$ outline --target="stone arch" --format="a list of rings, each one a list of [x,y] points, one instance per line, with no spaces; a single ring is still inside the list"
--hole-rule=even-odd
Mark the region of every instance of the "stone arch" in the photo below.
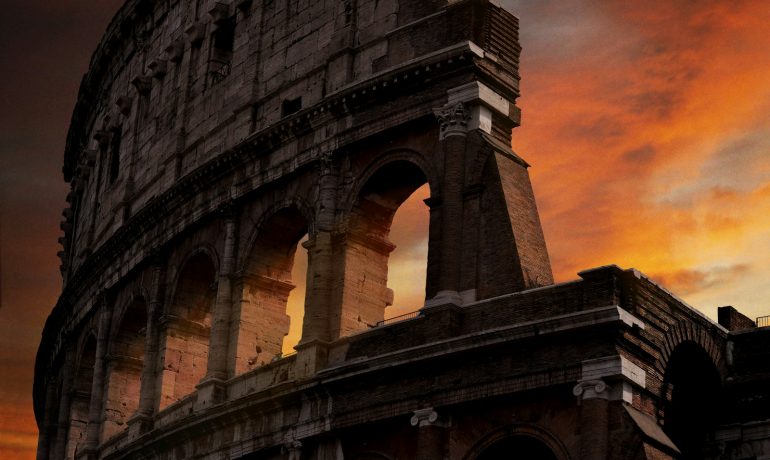
[[[77,359],[75,363],[75,371],[70,392],[69,425],[66,440],[65,458],[74,459],[79,448],[86,442],[86,430],[89,420],[90,406],[93,383],[93,376],[96,363],[97,336],[94,330],[88,330],[82,337],[78,349]]]
[[[105,412],[102,430],[102,439],[108,439],[124,430],[129,419],[139,407],[141,380],[142,372],[145,361],[145,337],[148,320],[148,311],[147,302],[141,292],[133,293],[122,306],[113,327],[108,355],[107,384],[104,408]]]
[[[714,364],[720,372],[720,374],[724,374],[725,365],[722,353],[722,346],[715,341],[712,333],[706,328],[701,325],[691,321],[681,321],[672,325],[665,333],[660,350],[660,356],[655,365],[660,374],[664,375],[672,353],[676,346],[686,341],[694,342],[700,346],[709,356]]]
[[[331,331],[331,337],[344,336],[375,325],[384,319],[385,308],[392,304],[393,292],[387,285],[389,256],[396,246],[388,239],[393,218],[397,210],[411,194],[427,182],[429,188],[435,184],[432,170],[420,155],[411,151],[397,151],[388,156],[381,156],[365,169],[346,200],[343,226],[344,236],[340,250],[344,258],[343,262],[341,312],[339,322],[332,323],[340,329]],[[431,188],[431,197],[435,196]]]
[[[216,296],[217,282],[217,261],[212,257],[214,253],[202,245],[185,258],[176,275],[172,292],[162,324],[165,329],[164,339],[160,350],[163,357],[163,367],[160,377],[161,388],[159,408],[162,409],[195,391],[195,387],[206,374],[213,308]]]
[[[539,426],[531,424],[516,424],[496,429],[483,437],[464,455],[463,460],[475,460],[500,458],[491,453],[495,450],[506,450],[511,447],[530,448],[538,452],[544,452],[546,456],[526,457],[521,458],[536,458],[540,460],[570,460],[569,454],[563,443],[551,432]]]
[[[250,256],[254,249],[260,234],[260,230],[265,224],[269,220],[277,213],[285,209],[294,209],[307,221],[308,229],[308,233],[315,233],[315,216],[313,206],[303,198],[294,196],[296,197],[287,198],[274,202],[261,213],[255,223],[244,248],[244,254],[241,258],[239,264],[239,271],[245,271],[250,260]]]
[[[172,280],[170,280],[172,288],[168,293],[168,299],[174,299],[177,293],[177,289],[179,286],[179,280],[182,270],[188,263],[192,259],[197,256],[202,254],[209,258],[214,267],[215,273],[219,273],[220,263],[218,253],[214,246],[206,242],[198,244],[182,258],[180,262],[176,264],[176,268],[173,272]],[[171,305],[168,301],[165,305],[165,314],[171,314],[168,310]]]
[[[131,289],[118,299],[116,308],[112,316],[112,322],[109,336],[113,337],[117,334],[122,321],[128,313],[128,311],[134,304],[138,302],[146,304],[149,297],[146,290],[141,284]]]
[[[235,355],[235,375],[239,374],[269,362],[282,354],[284,337],[289,333],[290,319],[286,312],[289,295],[296,285],[291,276],[298,244],[311,230],[312,223],[310,208],[305,202],[296,198],[275,203],[260,217],[249,242],[235,291],[238,299],[234,309],[238,319],[237,330],[233,330],[231,339],[234,343]]]
[[[676,345],[668,356],[661,389],[659,414],[663,422],[663,429],[681,451],[683,460],[703,458],[703,449],[709,433],[715,428],[720,417],[721,406],[722,379],[713,355],[700,343],[686,338]]]
[[[431,191],[431,198],[436,200],[440,198],[441,194],[441,181],[440,176],[430,160],[425,155],[418,151],[410,149],[399,148],[385,151],[370,162],[363,169],[354,185],[349,191],[345,197],[344,202],[345,213],[348,215],[354,206],[359,194],[364,186],[371,178],[376,173],[389,164],[396,162],[402,162],[411,163],[421,170],[426,179]]]

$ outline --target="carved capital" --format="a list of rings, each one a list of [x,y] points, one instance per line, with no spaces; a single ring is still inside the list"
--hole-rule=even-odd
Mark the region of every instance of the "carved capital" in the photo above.
[[[324,151],[319,157],[319,175],[330,175],[333,171],[333,151]]]
[[[609,399],[609,392],[610,388],[603,380],[599,379],[600,380],[589,380],[578,382],[573,389],[573,395],[583,400],[590,399]]]
[[[468,128],[468,124],[471,119],[471,113],[467,108],[464,103],[458,102],[456,104],[438,109],[434,109],[434,114],[438,119],[440,126],[440,139],[442,140],[449,136],[460,135],[466,135]]]
[[[436,411],[432,408],[426,408],[424,409],[416,410],[410,421],[411,425],[420,427],[427,426],[435,424],[438,420],[438,415]]]
[[[227,221],[233,221],[237,214],[237,206],[234,200],[229,199],[221,204],[218,208],[217,211],[220,216]]]
[[[284,436],[284,441],[281,452],[288,455],[288,460],[300,460],[302,455],[302,442],[296,439],[295,429],[293,428]]]

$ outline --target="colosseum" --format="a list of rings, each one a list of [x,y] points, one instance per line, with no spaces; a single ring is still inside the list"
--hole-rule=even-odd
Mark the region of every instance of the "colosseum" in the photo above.
[[[730,307],[723,307],[717,324],[637,271],[608,266],[582,271],[576,280],[555,285],[525,160],[511,150],[511,130],[519,124],[518,19],[492,0],[127,0],[110,24],[82,82],[66,144],[63,173],[71,187],[61,227],[63,291],[46,324],[36,363],[34,396],[39,435],[38,459],[502,459],[769,459],[770,453],[770,332]],[[429,229],[424,302],[409,309],[415,313],[385,319],[394,292],[388,287],[388,261],[395,246],[389,238],[393,216],[409,195],[428,184]],[[287,299],[298,283],[306,286],[300,341],[287,351]],[[305,279],[292,279],[296,248],[308,262]]]

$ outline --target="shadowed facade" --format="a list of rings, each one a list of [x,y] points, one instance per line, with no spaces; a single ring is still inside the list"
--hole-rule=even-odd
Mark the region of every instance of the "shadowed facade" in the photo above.
[[[607,267],[581,272],[579,281],[555,285],[525,161],[510,149],[511,129],[519,124],[518,20],[493,2],[482,0],[205,1],[160,2],[129,0],[116,16],[93,57],[76,105],[65,151],[64,177],[72,185],[62,227],[64,291],[47,322],[36,365],[35,406],[40,432],[39,459],[197,458],[353,458],[488,459],[513,451],[545,458],[714,458],[726,414],[699,411],[697,402],[728,390],[735,346],[729,330],[710,321],[634,270]],[[426,183],[430,189],[425,301],[409,320],[382,323],[394,295],[388,286],[389,234],[394,214],[411,193]],[[301,340],[292,356],[281,354],[290,319],[286,312],[296,247],[307,236],[300,249],[307,252],[306,295]],[[742,434],[736,445],[764,451],[770,435],[751,445]],[[751,364],[744,368],[752,383],[756,373]]]

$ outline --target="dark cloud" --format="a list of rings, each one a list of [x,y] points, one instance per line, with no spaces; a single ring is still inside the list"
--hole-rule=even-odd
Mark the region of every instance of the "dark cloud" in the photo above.
[[[628,102],[633,113],[647,118],[664,119],[668,119],[681,105],[684,99],[680,89],[669,89],[665,90],[658,90],[646,91],[628,96]]]
[[[640,163],[644,164],[652,161],[657,153],[657,151],[651,144],[646,144],[640,147],[625,151],[622,155],[622,160],[628,162],[636,163]]]
[[[32,367],[43,324],[56,299],[60,286],[57,257],[59,228],[66,190],[61,173],[65,137],[80,81],[88,66],[89,59],[109,21],[123,0],[75,1],[19,0],[4,3],[0,21],[0,143],[0,253],[2,257],[0,327],[0,413],[0,457],[10,459],[34,459],[36,429],[31,407]]]

